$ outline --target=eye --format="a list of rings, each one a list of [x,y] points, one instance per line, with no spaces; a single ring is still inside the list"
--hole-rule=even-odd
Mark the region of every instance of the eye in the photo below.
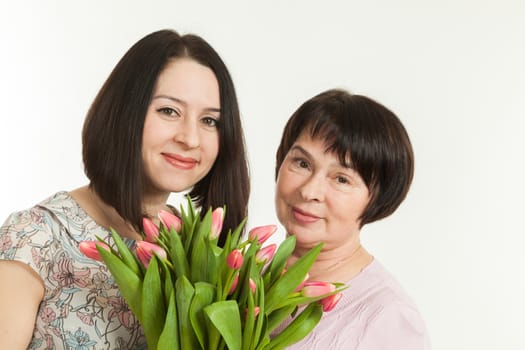
[[[203,123],[207,126],[211,127],[216,128],[219,126],[220,122],[220,120],[216,118],[207,116],[201,119],[202,123]]]
[[[296,168],[305,169],[309,169],[309,163],[303,158],[298,157],[294,157],[293,159],[292,157],[292,163]]]
[[[157,112],[172,118],[179,117],[181,116],[180,112],[177,110],[170,107],[165,107],[157,109]]]
[[[340,184],[349,184],[350,182],[346,177],[342,176],[337,176],[336,179],[337,183]]]

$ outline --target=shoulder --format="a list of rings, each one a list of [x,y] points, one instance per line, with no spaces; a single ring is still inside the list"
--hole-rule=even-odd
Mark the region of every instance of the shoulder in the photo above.
[[[425,325],[418,311],[405,303],[392,303],[382,309],[372,318],[369,321],[364,329],[360,343],[363,349],[401,349],[412,350],[430,349],[429,340]]]
[[[59,218],[68,206],[68,197],[67,192],[59,192],[44,200],[31,208],[13,213],[8,217],[0,228],[0,259],[11,260],[24,260],[38,253],[37,251],[46,247],[54,238],[54,236],[63,224]]]
[[[413,301],[393,275],[378,261],[375,258],[370,265],[365,268],[362,272],[348,283],[348,287],[345,291],[350,299],[354,301],[357,299],[368,306],[366,308],[374,308],[381,309],[390,305],[400,304],[413,305]]]
[[[365,276],[369,288],[361,295],[363,318],[362,331],[359,342],[362,349],[430,349],[426,327],[422,318],[415,304],[394,277],[378,262],[375,260],[369,271],[364,271],[370,276]],[[348,289],[352,288],[352,283]]]
[[[3,234],[8,231],[23,231],[28,229],[35,230],[43,229],[52,222],[58,222],[56,214],[71,205],[65,205],[68,201],[67,192],[59,192],[44,200],[31,208],[12,213],[5,221],[0,229],[0,233]]]

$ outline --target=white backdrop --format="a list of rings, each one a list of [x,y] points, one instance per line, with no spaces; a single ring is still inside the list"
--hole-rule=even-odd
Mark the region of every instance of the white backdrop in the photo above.
[[[300,103],[326,88],[341,87],[370,96],[386,104],[400,116],[411,135],[417,160],[415,180],[408,198],[394,216],[364,228],[363,237],[366,247],[394,273],[414,298],[426,320],[435,349],[524,349],[525,265],[523,220],[525,127],[525,3],[521,1],[446,0],[434,1],[265,1],[255,5],[244,1],[35,1],[4,1],[0,6],[0,88],[1,124],[0,221],[13,211],[26,208],[59,190],[70,190],[86,183],[82,168],[80,135],[83,119],[92,100],[116,62],[132,44],[149,32],[164,28],[197,33],[209,41],[226,61],[235,81],[244,122],[252,179],[249,226],[278,222],[273,212],[274,156],[284,122]]]

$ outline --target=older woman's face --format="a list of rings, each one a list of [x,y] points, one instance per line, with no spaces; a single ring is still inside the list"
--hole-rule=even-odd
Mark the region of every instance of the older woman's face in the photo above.
[[[320,242],[325,242],[323,249],[328,249],[339,246],[352,239],[358,238],[359,232],[359,218],[369,201],[369,191],[359,174],[353,169],[343,166],[335,154],[325,152],[325,146],[322,140],[312,139],[308,134],[302,133],[287,154],[279,170],[276,189],[276,209],[279,220],[288,233],[296,236],[298,246],[306,248],[312,247]]]

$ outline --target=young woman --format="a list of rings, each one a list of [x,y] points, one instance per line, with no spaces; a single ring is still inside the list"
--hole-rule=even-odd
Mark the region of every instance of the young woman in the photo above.
[[[405,350],[428,349],[428,338],[424,324],[414,304],[393,277],[360,243],[360,230],[364,225],[391,215],[405,198],[413,178],[413,153],[409,138],[400,120],[390,110],[365,96],[353,95],[341,90],[328,90],[308,100],[292,115],[285,128],[277,154],[276,179],[276,209],[278,217],[288,234],[296,235],[297,243],[290,262],[294,261],[320,242],[325,242],[308,275],[311,281],[344,282],[349,286],[342,293],[342,297],[332,311],[325,314],[311,334],[288,349],[349,349],[370,350],[401,349]]]
[[[169,210],[167,202],[170,193],[188,190],[195,203],[205,211],[211,207],[228,206],[223,230],[236,227],[247,214],[249,183],[242,128],[234,86],[229,73],[221,58],[207,42],[195,35],[180,36],[176,31],[162,30],[148,35],[132,46],[119,62],[97,95],[87,115],[83,130],[83,158],[89,185],[67,192],[59,192],[30,209],[12,214],[0,230],[0,349],[66,349],[86,348],[137,349],[146,347],[140,326],[121,297],[111,276],[104,265],[83,256],[78,247],[78,242],[109,237],[108,228],[113,227],[130,245],[139,238],[143,216],[155,218],[160,209]]]

